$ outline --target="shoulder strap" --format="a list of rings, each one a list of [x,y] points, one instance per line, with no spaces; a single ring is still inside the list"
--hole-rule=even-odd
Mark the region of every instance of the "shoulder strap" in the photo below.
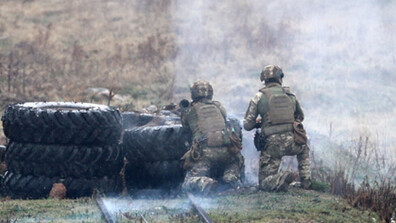
[[[266,96],[267,100],[267,106],[268,104],[272,94],[270,90],[267,88],[263,88],[259,90],[261,92]]]
[[[225,121],[226,121],[226,118],[221,110],[222,110],[221,107],[221,103],[218,101],[212,101],[215,106],[220,110],[220,112],[222,115]]]
[[[283,87],[284,92],[289,95],[295,96],[295,95],[292,91],[291,93],[290,87],[285,87],[287,86]]]

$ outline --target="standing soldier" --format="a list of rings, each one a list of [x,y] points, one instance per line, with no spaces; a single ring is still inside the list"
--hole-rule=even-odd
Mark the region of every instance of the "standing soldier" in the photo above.
[[[241,140],[233,131],[227,128],[226,119],[226,111],[220,102],[212,101],[213,89],[209,82],[205,81],[196,81],[191,88],[192,103],[182,112],[182,126],[192,131],[192,146],[188,152],[182,157],[183,167],[187,171],[184,182],[182,186],[184,191],[207,195],[217,189],[218,181],[214,178],[219,177],[222,182],[234,188],[239,186],[242,166],[244,161],[240,151],[242,149]],[[185,105],[180,107],[186,107],[186,101],[184,100]]]
[[[244,128],[249,131],[256,127],[261,129],[260,135],[256,135],[255,142],[257,149],[261,151],[259,163],[259,188],[268,191],[287,191],[289,185],[293,180],[293,174],[287,171],[277,173],[283,156],[297,155],[299,173],[302,187],[308,189],[311,183],[311,179],[309,153],[309,148],[307,144],[307,137],[301,123],[304,119],[304,115],[301,107],[296,97],[288,87],[282,87],[282,80],[284,74],[281,68],[275,65],[270,65],[265,67],[261,73],[261,81],[264,81],[265,87],[261,89],[250,102],[249,106],[244,119]],[[256,118],[260,115],[260,119]],[[256,143],[257,138],[259,143]]]

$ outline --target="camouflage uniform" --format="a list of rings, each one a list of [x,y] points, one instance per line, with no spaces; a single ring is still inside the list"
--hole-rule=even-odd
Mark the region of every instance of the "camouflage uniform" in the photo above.
[[[193,144],[191,149],[183,156],[184,166],[187,171],[184,182],[182,186],[185,191],[206,194],[210,193],[217,185],[217,178],[221,178],[221,181],[233,187],[239,185],[240,181],[241,170],[243,165],[243,158],[239,150],[234,148],[232,144],[226,145],[227,138],[224,138],[224,130],[226,130],[226,112],[223,106],[219,102],[210,100],[213,93],[213,89],[206,97],[196,97],[192,90],[192,95],[193,101],[188,109],[182,113],[182,126],[188,128],[192,131]],[[206,82],[199,81],[194,84],[193,88],[198,86],[209,84]]]
[[[282,87],[283,72],[278,66],[268,66],[263,70],[271,79],[265,79],[262,73],[262,81],[265,80],[265,87],[258,92],[253,98],[250,103],[244,119],[244,129],[251,130],[257,126],[256,121],[259,114],[261,117],[261,122],[260,126],[262,135],[264,139],[265,143],[260,153],[259,170],[259,184],[260,188],[269,191],[278,191],[287,190],[287,186],[283,185],[285,180],[291,182],[291,175],[285,176],[285,173],[278,173],[282,157],[284,156],[297,155],[298,165],[300,178],[302,183],[302,187],[306,188],[310,187],[311,179],[309,153],[309,147],[305,144],[299,145],[294,141],[293,126],[294,120],[303,121],[304,115],[301,107],[295,95],[286,87]],[[278,99],[271,100],[272,97]],[[274,73],[278,73],[277,77]]]

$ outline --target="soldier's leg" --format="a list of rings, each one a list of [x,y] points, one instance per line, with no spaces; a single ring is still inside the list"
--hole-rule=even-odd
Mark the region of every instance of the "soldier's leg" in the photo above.
[[[224,173],[222,179],[225,183],[229,184],[231,187],[235,188],[242,185],[240,180],[241,176],[241,171],[244,164],[244,159],[240,152],[238,153],[229,158],[232,160],[225,168]]]
[[[268,185],[272,180],[277,173],[281,162],[281,157],[273,156],[272,156],[266,151],[261,151],[259,163],[259,187],[262,189],[266,190],[270,190],[271,186]]]
[[[259,184],[266,178],[271,175],[273,175],[277,174],[281,162],[281,158],[280,157],[272,156],[266,151],[261,151],[260,155],[259,164]]]
[[[183,190],[187,192],[198,193],[205,195],[206,195],[211,191],[217,186],[217,181],[209,177],[210,169],[211,166],[209,161],[205,159],[198,161],[194,163],[193,167],[189,170],[187,171],[182,188]]]
[[[288,185],[292,182],[293,178],[293,174],[290,172],[278,172],[282,157],[287,153],[287,148],[293,143],[290,140],[290,134],[286,133],[270,135],[267,139],[266,146],[265,150],[261,152],[260,159],[259,179],[259,183],[260,189],[268,191],[287,191]]]
[[[309,149],[308,145],[302,145],[302,152],[298,154],[297,153],[298,166],[301,183],[301,187],[305,189],[307,189],[310,187],[311,183],[311,175],[310,166]]]

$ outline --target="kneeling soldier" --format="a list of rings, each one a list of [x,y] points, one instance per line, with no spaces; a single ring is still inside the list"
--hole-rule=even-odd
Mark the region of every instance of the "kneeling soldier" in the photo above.
[[[244,161],[240,151],[242,148],[240,139],[233,130],[227,128],[226,119],[226,111],[222,105],[216,101],[212,101],[213,89],[209,82],[205,81],[196,81],[191,88],[192,103],[182,113],[182,125],[190,130],[192,134],[192,145],[189,151],[183,156],[182,160],[184,164],[183,167],[187,171],[184,182],[182,186],[184,191],[206,195],[214,191],[218,184],[217,177],[225,184],[235,188],[241,184],[240,180],[241,172]]]
[[[256,146],[261,151],[259,163],[259,187],[264,190],[269,191],[287,191],[289,185],[293,179],[293,174],[289,172],[278,172],[280,165],[283,156],[297,155],[299,173],[302,187],[306,189],[311,185],[311,179],[309,153],[309,148],[306,143],[307,137],[301,123],[304,118],[302,109],[295,95],[286,87],[282,87],[283,71],[278,66],[270,65],[264,68],[261,74],[261,81],[265,81],[265,87],[261,89],[250,102],[249,106],[244,119],[244,127],[247,131],[257,128],[261,128],[261,135],[257,135],[262,139],[256,141],[261,141]],[[259,114],[261,119],[256,120]]]

